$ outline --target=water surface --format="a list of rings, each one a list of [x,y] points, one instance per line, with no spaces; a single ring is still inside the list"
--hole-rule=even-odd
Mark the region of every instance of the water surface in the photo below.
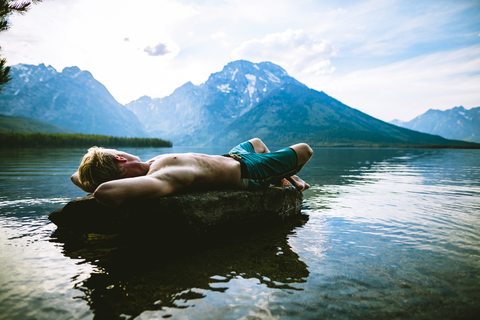
[[[74,236],[58,232],[48,218],[48,214],[84,193],[71,184],[69,177],[75,170],[85,149],[38,149],[2,150],[0,164],[0,319],[161,319],[305,319],[333,318],[354,319],[369,318],[474,319],[480,310],[480,150],[354,149],[315,149],[315,156],[299,175],[313,185],[304,194],[304,217],[288,223],[267,227],[263,230],[195,243],[162,243],[96,235]],[[190,151],[217,154],[228,152],[228,148],[176,148],[126,149],[146,160],[158,154]]]

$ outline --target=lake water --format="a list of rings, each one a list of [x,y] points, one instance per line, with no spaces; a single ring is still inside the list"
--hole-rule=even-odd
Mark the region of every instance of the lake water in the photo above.
[[[172,243],[132,242],[113,237],[105,239],[97,235],[74,237],[60,233],[48,219],[48,214],[75,198],[86,195],[69,181],[85,149],[39,149],[1,150],[0,169],[0,319],[245,319],[477,319],[480,312],[480,150],[384,149],[315,149],[314,157],[299,175],[313,186],[304,193],[304,217],[288,223],[267,227],[263,230],[203,244],[180,245]],[[174,148],[167,149],[125,149],[145,160],[161,153],[193,151],[221,155],[229,150],[222,148]]]

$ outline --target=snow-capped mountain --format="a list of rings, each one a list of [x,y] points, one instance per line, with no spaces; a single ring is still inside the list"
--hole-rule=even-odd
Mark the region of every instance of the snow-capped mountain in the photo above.
[[[159,99],[154,99],[145,96],[125,106],[133,111],[153,135],[172,141],[174,145],[189,145],[232,146],[252,137],[258,137],[272,145],[290,145],[301,141],[316,145],[364,145],[368,146],[401,145],[435,145],[449,144],[449,140],[397,127],[367,115],[343,104],[324,93],[308,88],[287,74],[284,69],[270,62],[254,63],[241,60],[229,63],[219,72],[212,74],[205,83],[197,86],[189,82],[178,88],[169,96]]]
[[[120,136],[150,136],[171,140],[174,145],[189,145],[232,146],[252,137],[258,137],[273,146],[285,146],[304,141],[314,146],[454,146],[479,147],[472,143],[449,140],[440,137],[403,128],[376,119],[346,105],[322,92],[310,89],[287,74],[284,69],[270,62],[254,63],[246,61],[236,61],[228,64],[219,72],[212,74],[205,83],[198,85],[188,82],[166,97],[154,99],[144,96],[124,107],[113,98],[105,87],[88,72],[75,67],[66,68],[60,73],[53,68],[44,66],[18,65],[12,68],[13,81],[6,86],[0,95],[0,114],[32,118],[79,132]],[[472,110],[458,109],[458,121],[465,119],[478,124],[478,115],[469,114]]]
[[[431,109],[425,113],[407,122],[396,120],[391,121],[390,123],[402,127],[422,132],[441,136],[448,139],[454,139],[475,142],[480,142],[480,107],[469,109],[459,106],[444,111]]]
[[[61,73],[56,71],[53,67],[42,64],[37,66],[20,64],[11,68],[12,81],[5,86],[0,95],[0,113],[5,115],[31,118],[69,129],[79,133],[98,134],[121,136],[149,136],[143,126],[133,113],[115,100],[104,86],[93,77],[90,72],[81,70],[77,67],[65,68]]]
[[[126,105],[126,107],[135,113],[139,119],[152,134],[170,140],[177,145],[192,145],[203,144],[211,139],[220,131],[254,107],[271,92],[287,82],[301,84],[293,78],[288,75],[284,69],[270,62],[255,63],[239,60],[227,64],[222,71],[212,74],[206,82],[197,86],[189,82],[178,88],[169,96],[155,99],[145,96]]]

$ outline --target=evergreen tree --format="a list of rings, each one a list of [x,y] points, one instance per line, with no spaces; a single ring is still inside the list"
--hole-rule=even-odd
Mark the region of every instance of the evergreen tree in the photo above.
[[[38,0],[22,1],[18,2],[14,0],[0,0],[0,32],[6,31],[10,26],[8,19],[11,14],[16,13],[23,14],[28,11],[32,3],[37,3],[43,0]],[[12,79],[9,75],[10,67],[5,66],[6,62],[6,58],[0,58],[0,93],[2,89],[2,86]],[[1,46],[0,49],[1,52]]]

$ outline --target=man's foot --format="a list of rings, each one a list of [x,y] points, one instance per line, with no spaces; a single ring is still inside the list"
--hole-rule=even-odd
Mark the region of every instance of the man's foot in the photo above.
[[[291,183],[285,178],[282,179],[276,183],[275,182],[275,186],[279,186],[279,187],[291,185]]]
[[[292,184],[294,186],[300,191],[302,192],[307,189],[310,188],[310,185],[298,177],[298,176],[295,175],[288,178],[288,179]]]

